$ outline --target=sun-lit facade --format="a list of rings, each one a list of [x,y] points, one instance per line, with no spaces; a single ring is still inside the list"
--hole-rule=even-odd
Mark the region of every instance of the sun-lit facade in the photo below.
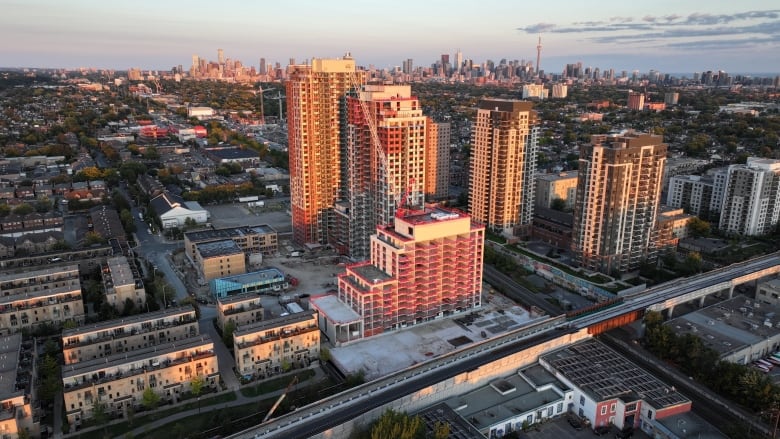
[[[346,94],[355,84],[363,84],[365,72],[356,71],[355,62],[350,56],[343,59],[313,59],[310,64],[288,66],[288,79],[286,83],[288,126],[288,140],[293,240],[299,244],[327,244],[327,231],[333,215],[332,210],[339,197],[343,166],[341,154],[342,133],[345,122],[343,115]]]
[[[338,276],[338,299],[362,317],[362,336],[365,337],[435,319],[481,306],[482,265],[483,261],[484,226],[473,222],[468,214],[444,208],[428,208],[424,210],[410,210],[395,218],[393,224],[377,227],[376,234],[371,236],[371,260],[348,266],[346,272]]]

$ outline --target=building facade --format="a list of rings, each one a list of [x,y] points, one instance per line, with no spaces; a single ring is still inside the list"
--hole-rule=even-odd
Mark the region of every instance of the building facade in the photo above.
[[[187,255],[191,261],[195,261],[196,244],[231,239],[246,253],[251,254],[261,253],[265,255],[270,255],[278,252],[278,232],[269,225],[256,225],[254,226],[243,226],[209,230],[204,230],[188,232],[184,232],[184,247]]]
[[[209,283],[212,295],[216,298],[224,298],[230,296],[252,293],[257,294],[269,294],[280,293],[288,288],[289,284],[287,278],[284,273],[275,268],[267,268],[261,270],[249,272],[232,276],[223,277],[212,279]]]
[[[40,423],[41,415],[38,401],[34,398],[37,378],[36,345],[34,341],[22,341],[22,334],[10,334],[0,337],[0,355],[4,361],[0,365],[0,405],[2,409],[0,413],[0,433],[5,438],[15,439],[21,437],[26,431],[27,437],[40,437]]]
[[[294,242],[300,245],[308,243],[327,245],[327,231],[332,218],[332,208],[340,196],[343,162],[341,155],[342,137],[346,122],[343,112],[347,92],[364,82],[364,72],[356,71],[355,62],[350,56],[343,59],[313,59],[310,65],[289,65],[286,85],[291,206]]]
[[[130,306],[127,301],[130,300],[134,309],[141,309],[146,303],[146,293],[142,278],[134,263],[130,262],[125,256],[119,256],[108,258],[101,271],[104,288],[106,295],[106,302],[122,313],[129,310],[125,309]]]
[[[357,96],[347,98],[346,161],[346,170],[342,178],[346,190],[345,198],[349,204],[348,212],[349,236],[332,240],[335,245],[348,248],[348,254],[354,260],[365,260],[369,258],[369,239],[377,225],[388,224],[401,205],[423,205],[426,185],[426,149],[430,150],[427,137],[433,133],[427,128],[430,121],[423,114],[418,99],[411,95],[411,87],[407,85],[392,86],[378,85],[365,85]]]
[[[246,273],[246,259],[244,253],[233,240],[226,240],[205,242],[196,245],[195,263],[204,281],[208,282],[214,279],[233,275]]]
[[[593,135],[591,144],[581,147],[580,152],[577,194],[574,211],[572,243],[576,261],[584,268],[606,273],[630,271],[639,268],[642,263],[656,259],[657,233],[656,225],[661,193],[661,181],[667,149],[660,136],[641,133],[628,132],[620,135]]]
[[[239,327],[233,332],[236,369],[241,375],[250,375],[263,378],[287,371],[292,368],[299,368],[306,367],[314,360],[319,359],[320,347],[320,331],[317,325],[317,315],[315,311],[304,311]]]
[[[723,198],[723,188],[725,188],[725,184],[721,186],[721,192],[715,192],[715,179],[713,175],[706,175],[702,176],[694,175],[681,175],[671,177],[668,184],[666,204],[671,207],[677,208],[681,208],[687,213],[691,214],[708,221],[714,220],[717,224],[719,221]],[[726,172],[723,176],[728,177]]]
[[[427,136],[428,145],[426,151],[426,197],[433,200],[442,200],[447,198],[449,194],[450,174],[451,123],[446,122],[442,122],[436,123],[429,120],[428,124],[429,132]]]
[[[485,224],[487,229],[507,235],[526,234],[532,220],[535,186],[536,159],[538,148],[538,121],[536,112],[532,110],[533,104],[529,102],[506,100],[485,100],[480,102],[473,131],[472,144],[472,154],[470,162],[469,201],[470,214],[475,221]]]
[[[264,320],[264,310],[262,306],[262,297],[254,294],[243,294],[241,295],[221,298],[217,299],[217,324],[220,329],[224,330],[226,324],[230,322],[238,327],[242,327]]]
[[[772,232],[780,219],[780,160],[749,157],[746,164],[732,165],[728,167],[728,175],[720,218],[719,227],[725,233],[749,236],[763,235]]]
[[[645,106],[645,96],[642,92],[637,92],[629,91],[628,97],[627,108],[634,111],[643,111]]]
[[[545,208],[552,208],[554,200],[559,199],[563,201],[563,207],[567,210],[573,209],[576,196],[577,182],[577,171],[571,171],[551,174],[537,174],[535,184],[535,206]]]
[[[69,265],[62,267],[55,267],[46,269],[8,274],[0,277],[0,288],[4,294],[0,298],[0,329],[16,332],[26,329],[32,329],[43,324],[52,324],[57,325],[70,321],[80,324],[84,321],[84,310],[78,265]]]
[[[484,238],[484,226],[473,223],[468,215],[448,209],[435,208],[422,211],[408,211],[401,217],[396,217],[392,225],[378,226],[371,238],[371,260],[348,266],[346,272],[338,276],[338,299],[360,315],[362,320],[361,337],[367,337],[442,317],[481,306],[482,265]]]
[[[206,335],[175,342],[153,346],[94,360],[90,360],[63,366],[62,375],[64,406],[69,424],[79,426],[83,420],[92,418],[94,408],[97,402],[104,405],[106,414],[110,417],[123,415],[129,410],[141,406],[144,392],[151,391],[158,395],[161,401],[176,402],[181,394],[191,390],[192,382],[197,376],[207,387],[216,387],[219,381],[219,373],[218,362],[211,339]]]

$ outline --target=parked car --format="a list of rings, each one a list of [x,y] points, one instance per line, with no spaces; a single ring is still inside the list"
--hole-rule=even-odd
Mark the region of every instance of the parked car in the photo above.
[[[609,433],[611,429],[610,426],[598,426],[593,429],[593,433],[598,436],[600,436],[605,435]]]

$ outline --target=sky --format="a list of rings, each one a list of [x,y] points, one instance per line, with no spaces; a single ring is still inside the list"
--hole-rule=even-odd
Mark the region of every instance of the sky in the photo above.
[[[515,0],[275,0],[139,0],[118,2],[103,0],[0,0],[0,67],[74,67],[166,69],[179,65],[189,68],[193,55],[216,61],[218,48],[224,49],[225,56],[257,67],[261,58],[286,66],[292,57],[299,63],[312,58],[335,58],[350,52],[359,65],[382,68],[398,66],[411,57],[415,66],[428,66],[448,53],[452,62],[458,49],[477,65],[489,60],[536,60],[537,37],[542,37],[541,68],[547,72],[561,72],[567,63],[582,62],[584,67],[646,72],[653,68],[667,74],[724,70],[730,73],[780,73],[780,3],[775,0],[709,0],[597,1],[565,0],[535,2]]]

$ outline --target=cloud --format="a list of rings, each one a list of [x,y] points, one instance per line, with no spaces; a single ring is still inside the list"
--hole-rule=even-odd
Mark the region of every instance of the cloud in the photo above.
[[[563,34],[579,34],[581,41],[600,44],[628,43],[677,49],[691,49],[737,47],[749,47],[764,44],[780,44],[780,10],[770,10],[748,11],[729,14],[714,14],[697,12],[684,16],[673,14],[661,16],[646,15],[636,20],[630,17],[614,16],[605,21],[585,21],[566,24],[542,23],[518,28],[518,30],[529,33],[545,32]],[[710,41],[714,36],[724,40],[720,45],[715,41]],[[735,37],[730,39],[723,37]]]

